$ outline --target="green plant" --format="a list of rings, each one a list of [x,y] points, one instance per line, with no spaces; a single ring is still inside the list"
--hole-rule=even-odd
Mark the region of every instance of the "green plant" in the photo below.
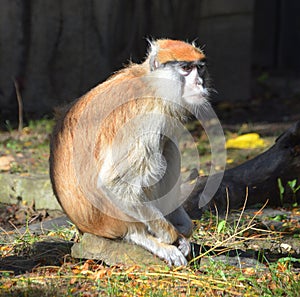
[[[11,133],[13,131],[13,127],[9,120],[6,120],[5,123],[6,129],[9,130],[7,131]]]
[[[269,78],[269,73],[267,72],[262,72],[257,78],[257,82],[261,84],[265,84],[266,82]]]
[[[293,199],[294,201],[293,206],[296,207],[297,205],[296,198],[296,194],[300,189],[300,185],[297,185],[297,179],[293,179],[295,180],[288,181],[287,184],[291,190],[293,195]],[[279,191],[280,199],[282,206],[283,204],[284,195],[285,191],[285,188],[282,183],[281,178],[278,178],[277,180]]]
[[[12,162],[11,165],[10,169],[10,173],[23,173],[27,171],[24,166],[25,165],[19,164],[16,162]]]
[[[300,259],[299,259],[289,256],[290,257],[286,257],[278,259],[279,264],[280,263],[291,262],[296,263],[300,263]]]
[[[6,142],[6,148],[12,151],[17,152],[21,152],[22,150],[22,143],[18,140],[13,138],[9,138]]]
[[[281,204],[283,204],[283,196],[285,191],[285,187],[284,189],[282,182],[280,178],[277,179],[277,180],[279,192]]]
[[[51,133],[54,125],[54,120],[46,118],[41,118],[43,119],[35,120],[29,120],[28,126],[27,127],[30,131],[34,131],[38,133]]]
[[[300,185],[297,186],[297,179],[293,179],[295,180],[289,181],[287,183],[292,191],[293,193],[294,204],[292,205],[295,207],[297,206],[296,195],[296,194],[299,190],[300,189]]]
[[[226,220],[223,220],[219,221],[219,222],[217,226],[217,232],[220,233],[224,231],[226,226]]]

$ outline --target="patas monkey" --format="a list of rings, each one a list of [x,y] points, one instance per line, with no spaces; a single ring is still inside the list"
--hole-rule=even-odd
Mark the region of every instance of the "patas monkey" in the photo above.
[[[177,145],[177,131],[182,123],[195,111],[202,108],[207,104],[208,92],[204,53],[194,45],[175,40],[163,39],[151,42],[147,59],[141,64],[132,64],[117,73],[103,83],[97,86],[72,104],[55,127],[51,142],[50,171],[54,192],[63,209],[81,232],[86,232],[112,239],[121,238],[142,246],[164,260],[170,265],[185,265],[190,246],[187,239],[191,234],[193,224],[181,205],[180,197],[180,157]]]

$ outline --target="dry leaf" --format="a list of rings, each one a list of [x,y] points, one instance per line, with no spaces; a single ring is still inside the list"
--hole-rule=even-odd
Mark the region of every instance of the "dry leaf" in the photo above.
[[[9,155],[5,156],[1,156],[0,159],[0,171],[9,171],[11,168],[11,163],[14,162],[15,162],[15,158],[13,156]]]
[[[255,133],[247,133],[249,134],[245,134],[232,139],[228,139],[226,142],[226,148],[243,149],[251,149],[265,147],[265,141],[261,138],[260,138],[259,134]]]

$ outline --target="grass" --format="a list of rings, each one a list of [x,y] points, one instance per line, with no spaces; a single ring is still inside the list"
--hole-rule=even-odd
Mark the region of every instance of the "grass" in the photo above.
[[[270,223],[268,228],[263,228],[262,222],[257,213],[250,213],[243,210],[235,214],[222,216],[208,212],[204,213],[201,220],[195,221],[195,229],[192,240],[201,247],[200,255],[186,267],[172,268],[165,266],[151,266],[147,267],[140,265],[130,266],[118,265],[109,267],[100,262],[89,260],[79,261],[70,257],[67,253],[58,259],[60,264],[49,264],[45,255],[45,261],[28,272],[21,274],[16,274],[4,268],[0,258],[0,296],[145,296],[299,296],[300,286],[300,280],[299,271],[292,265],[298,262],[292,253],[270,262],[264,253],[264,248],[274,245],[278,247],[284,241],[287,234],[294,236],[294,240],[299,240],[299,233],[293,231],[299,227],[299,221],[295,219],[300,213],[298,208],[294,208],[294,217],[289,218],[282,216],[279,220],[284,220],[285,230],[272,230],[272,218],[269,218]],[[1,136],[0,149],[0,155],[13,155],[16,159],[16,163],[11,165],[10,172],[20,174],[31,174],[35,172],[47,172],[47,162],[49,154],[49,135],[53,126],[53,121],[48,119],[37,121],[32,121],[19,133],[11,129]],[[0,255],[3,260],[9,257],[17,257],[16,260],[26,257],[33,257],[32,248],[34,244],[51,238],[71,241],[78,236],[74,227],[54,229],[50,232],[39,235],[33,234],[28,230],[23,234],[0,233]],[[257,257],[261,261],[254,261],[246,266],[242,257],[236,257],[239,265],[233,265],[229,253],[238,249],[246,251],[250,248],[260,252]],[[228,158],[233,159],[235,165],[259,153],[254,150],[246,151],[242,154],[236,150],[230,150]],[[201,140],[197,147],[201,154],[209,151],[209,144],[204,133],[198,131],[196,127],[192,127],[195,138]],[[209,160],[204,157],[203,162],[209,168]],[[227,132],[227,138],[233,135]],[[187,143],[185,148],[189,148]]]
[[[9,173],[26,174],[32,174],[36,173],[40,174],[44,174],[48,173],[49,144],[49,136],[51,132],[55,121],[45,118],[37,121],[29,121],[28,125],[19,132],[8,127],[8,131],[1,133],[0,144],[0,156],[11,156],[15,159],[11,164],[8,170]]]
[[[7,131],[2,131],[0,135],[0,156],[13,156],[15,160],[11,164],[10,168],[7,172],[19,174],[48,174],[49,144],[49,137],[55,124],[53,119],[44,118],[39,120],[31,121],[19,132],[13,128],[9,121],[7,124]],[[187,123],[187,127],[195,141],[195,145],[191,142],[189,137],[187,141],[183,140],[180,143],[180,148],[183,158],[183,175],[186,179],[190,170],[197,166],[194,162],[195,154],[195,148],[198,150],[200,158],[200,175],[209,174],[211,165],[210,144],[206,134],[198,122]],[[243,150],[243,153],[239,150],[232,149],[228,150],[227,167],[231,167],[244,162],[262,152],[264,148]],[[226,139],[232,138],[239,134],[226,131]],[[266,143],[272,143],[275,137],[265,137]],[[252,130],[246,130],[249,128],[243,128],[243,134]]]
[[[204,296],[297,296],[300,288],[299,283],[299,277],[295,276],[289,269],[279,270],[277,266],[270,266],[267,272],[258,272],[254,269],[244,270],[244,271],[218,263],[212,261],[201,269],[182,268],[175,270],[166,270],[161,267],[151,267],[145,268],[137,266],[131,267],[115,267],[109,268],[91,261],[87,261],[83,263],[71,265],[67,263],[61,267],[44,267],[31,274],[17,277],[2,277],[1,286],[2,296],[99,296]]]
[[[207,212],[200,221],[195,221],[196,229],[193,236],[193,241],[199,243],[202,247],[211,246],[210,250],[204,250],[196,260],[202,261],[191,261],[189,266],[183,267],[151,266],[147,267],[140,265],[130,266],[118,265],[109,267],[102,263],[91,260],[78,261],[67,255],[61,259],[61,265],[48,265],[37,267],[30,272],[19,275],[15,275],[8,271],[0,271],[0,296],[124,296],[297,296],[300,289],[300,276],[292,265],[292,258],[280,259],[274,262],[268,262],[264,255],[260,256],[265,265],[259,263],[249,266],[244,266],[242,257],[240,266],[232,265],[226,255],[221,258],[218,254],[244,247],[245,243],[258,240],[263,241],[273,240],[281,235],[277,232],[260,229],[255,226],[258,220],[256,216],[251,216],[242,210],[237,217],[233,218],[229,215],[222,218]],[[30,254],[29,245],[49,237],[71,240],[74,238],[75,227],[61,228],[39,236],[31,234],[28,230],[10,242],[2,241],[1,248],[2,256]]]

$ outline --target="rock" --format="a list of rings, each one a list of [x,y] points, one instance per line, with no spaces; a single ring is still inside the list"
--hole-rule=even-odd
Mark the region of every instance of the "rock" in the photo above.
[[[0,173],[0,203],[11,204],[17,203],[20,199],[24,202],[31,203],[34,201],[36,210],[42,209],[57,210],[62,210],[58,202],[53,193],[51,184],[50,179],[48,175],[35,175],[25,176],[13,174],[5,173]]]
[[[70,226],[70,220],[65,216],[62,216],[49,220],[36,223],[7,232],[2,232],[0,233],[0,237],[3,242],[9,242],[11,243],[22,236],[27,232],[29,231],[32,235],[38,235],[47,234],[47,232],[54,231],[58,230],[62,228],[66,228]]]
[[[21,234],[25,233],[28,230],[36,235],[43,234],[47,232],[56,230],[60,228],[67,227],[69,227],[71,223],[67,216],[62,216],[47,221],[43,221],[38,223],[32,224],[28,226],[18,229],[18,233]]]
[[[143,248],[137,245],[126,242],[122,240],[112,240],[104,238],[87,233],[84,233],[82,237],[80,242],[74,244],[71,250],[71,256],[75,258],[86,259],[102,260],[105,264],[110,265],[122,264],[129,265],[166,265],[166,263],[155,256]]]
[[[205,264],[209,266],[209,262],[213,261],[214,262],[221,262],[227,265],[228,265],[242,269],[255,267],[256,270],[265,270],[267,266],[261,263],[256,259],[251,258],[247,257],[241,257],[237,256],[233,257],[229,257],[225,255],[221,255],[219,256],[218,256],[207,258],[202,259],[201,264],[205,266]]]
[[[52,238],[48,238],[45,240],[40,242],[36,242],[31,246],[29,248],[29,252],[22,255],[16,255],[4,257],[0,258],[0,271],[13,271],[16,275],[25,273],[30,272],[40,266],[57,266],[62,264],[64,260],[65,255],[71,254],[70,253],[72,242],[67,241],[59,239]]]

